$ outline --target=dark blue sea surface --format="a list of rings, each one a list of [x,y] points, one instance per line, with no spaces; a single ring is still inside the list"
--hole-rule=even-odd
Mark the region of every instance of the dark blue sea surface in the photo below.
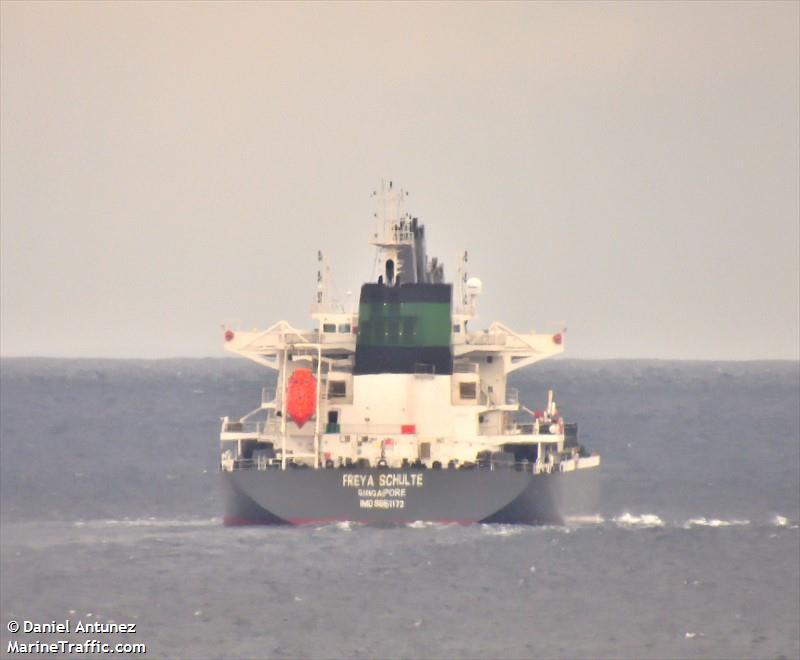
[[[223,528],[217,475],[219,416],[245,414],[259,403],[261,386],[273,383],[270,371],[236,360],[165,360],[161,361],[6,359],[0,367],[0,655],[12,641],[100,640],[146,643],[148,658],[799,658],[800,642],[800,364],[793,362],[555,361],[528,369],[511,379],[527,406],[541,408],[551,387],[566,419],[579,422],[582,442],[602,455],[600,500],[562,527],[415,525],[380,530],[346,523],[300,528]],[[9,621],[49,621],[137,623],[135,635],[8,633]]]

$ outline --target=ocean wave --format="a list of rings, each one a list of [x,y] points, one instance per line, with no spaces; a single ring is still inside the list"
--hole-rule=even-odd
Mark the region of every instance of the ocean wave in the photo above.
[[[218,517],[204,519],[168,519],[150,518],[128,519],[114,519],[79,521],[75,522],[73,526],[80,527],[144,527],[159,528],[182,527],[214,527],[222,525],[222,519]]]
[[[446,526],[446,523],[441,523],[429,521],[418,520],[411,522],[405,524],[405,527],[412,529],[421,529],[436,528]]]
[[[682,526],[685,529],[689,529],[696,526],[709,527],[745,526],[750,524],[750,521],[745,519],[740,519],[726,520],[713,518],[709,519],[703,516],[704,517],[692,518],[686,521]]]
[[[784,527],[790,529],[798,529],[798,523],[792,521],[786,517],[779,514],[777,514],[771,519],[771,524],[777,527]]]
[[[581,527],[604,526],[610,525],[626,529],[678,528],[688,530],[695,528],[717,528],[746,527],[755,524],[765,525],[745,518],[734,518],[728,519],[699,516],[688,518],[682,522],[678,521],[667,522],[655,513],[634,514],[628,511],[609,519],[599,514],[566,516],[564,526],[554,525],[537,526],[538,529],[546,528],[569,532],[570,528]],[[143,518],[102,519],[79,520],[71,523],[72,527],[89,529],[108,528],[189,528],[222,527],[222,519],[218,517],[197,519],[161,518],[149,517]],[[518,534],[530,528],[526,525],[502,524],[492,524],[479,525],[482,533],[489,536],[506,536]],[[351,531],[365,525],[352,521],[330,522],[316,527],[317,531],[328,530]],[[403,525],[408,529],[447,529],[458,524],[417,520]],[[771,526],[788,529],[798,529],[798,522],[776,513],[767,523]]]
[[[625,528],[659,528],[664,527],[664,522],[657,514],[645,513],[640,515],[636,515],[626,512],[612,520],[617,526]]]
[[[605,523],[606,519],[602,516],[598,514],[592,515],[583,515],[567,516],[564,521],[569,525],[599,525]]]
[[[362,523],[346,520],[344,521],[327,522],[314,527],[314,531],[319,532],[332,531],[336,532],[337,531],[351,532],[356,528],[364,526]]]
[[[518,525],[494,524],[481,524],[481,533],[491,536],[509,536],[519,534],[524,531],[525,527]]]

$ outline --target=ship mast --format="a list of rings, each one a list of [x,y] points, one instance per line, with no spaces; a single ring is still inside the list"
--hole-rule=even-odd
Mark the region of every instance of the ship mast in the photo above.
[[[380,190],[372,193],[377,202],[377,210],[374,216],[376,220],[376,226],[369,242],[378,248],[378,282],[387,286],[397,286],[403,284],[430,283],[441,283],[443,279],[443,268],[434,257],[429,263],[426,253],[424,228],[417,219],[404,211],[404,203],[408,193],[402,189],[393,187],[393,182],[389,181],[388,185],[383,181]]]

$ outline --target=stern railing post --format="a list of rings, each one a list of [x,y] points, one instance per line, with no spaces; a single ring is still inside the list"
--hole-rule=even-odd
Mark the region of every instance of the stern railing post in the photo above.
[[[319,469],[319,455],[320,445],[319,441],[320,419],[320,402],[322,385],[321,378],[322,372],[321,367],[322,363],[321,346],[321,342],[317,345],[318,351],[317,379],[316,398],[316,412],[315,423],[314,446],[314,465],[315,469]]]
[[[284,344],[282,359],[283,365],[281,371],[281,420],[280,424],[281,444],[281,469],[286,470],[286,382],[287,356],[288,351]]]

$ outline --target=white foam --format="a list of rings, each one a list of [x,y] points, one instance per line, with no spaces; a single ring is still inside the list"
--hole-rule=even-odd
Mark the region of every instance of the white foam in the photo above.
[[[664,526],[664,522],[658,515],[646,513],[638,516],[627,512],[613,519],[618,526],[628,528],[659,528]]]
[[[220,526],[222,522],[221,518],[198,519],[157,519],[152,517],[145,519],[129,519],[119,520],[111,519],[97,522],[103,525],[110,526],[133,527],[151,527],[155,528],[176,527],[197,527]]]
[[[517,525],[487,524],[482,524],[481,529],[482,533],[491,536],[510,536],[522,533],[523,529],[521,526]]]
[[[338,531],[352,531],[353,525],[358,524],[351,521],[341,521],[335,522],[331,521],[319,525],[314,528],[315,532]]]
[[[406,523],[405,522],[405,527],[411,529],[433,529],[437,531],[449,529],[449,528],[459,526],[459,523],[452,522],[448,522],[426,521],[418,520]]]
[[[576,525],[591,525],[602,524],[607,521],[601,515],[597,514],[593,515],[585,515],[567,516],[565,520],[567,524]]]
[[[786,517],[779,515],[775,515],[772,520],[772,524],[779,527],[786,527],[789,521]]]
[[[688,519],[683,525],[686,530],[696,526],[711,527],[718,527],[741,526],[749,525],[751,521],[744,519],[738,519],[726,520],[713,518],[708,520],[706,517]]]

